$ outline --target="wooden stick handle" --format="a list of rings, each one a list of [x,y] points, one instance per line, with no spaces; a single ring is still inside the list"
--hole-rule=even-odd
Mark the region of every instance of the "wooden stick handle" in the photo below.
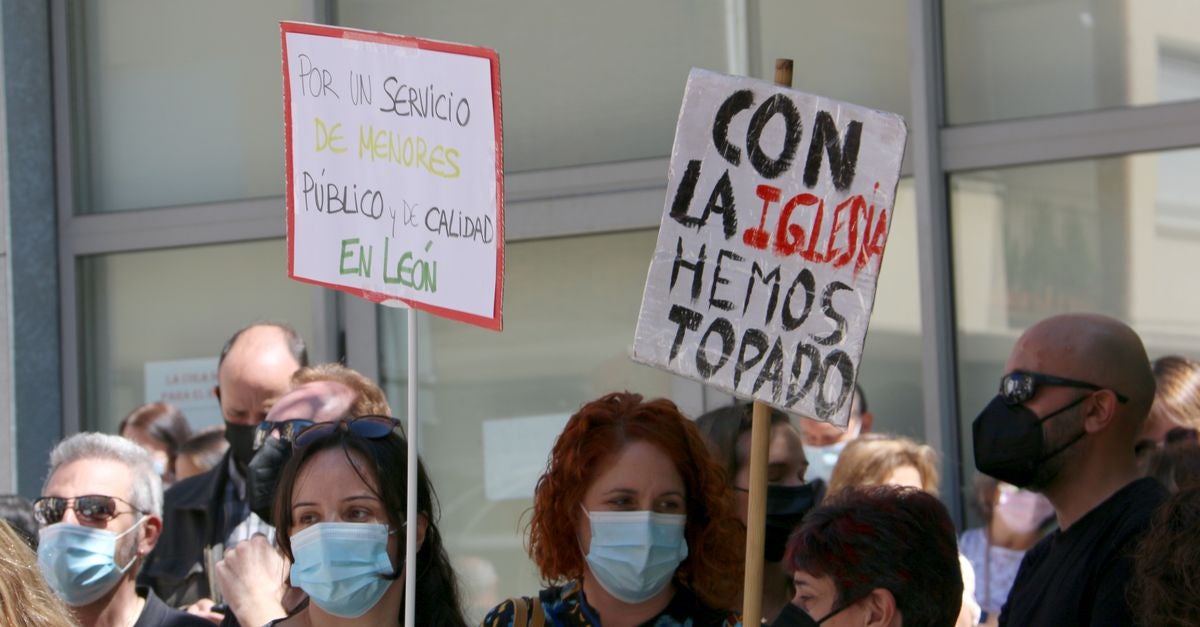
[[[743,598],[743,626],[758,626],[762,621],[762,596],[766,523],[765,519],[766,511],[767,474],[769,448],[771,407],[756,400],[753,405],[750,455],[749,494]],[[793,60],[780,58],[775,62],[775,84],[791,88]]]
[[[770,421],[771,408],[763,403],[755,401],[753,405],[750,454],[749,493],[744,582],[743,625],[760,625],[762,616],[762,591],[764,563],[766,522],[767,459],[769,451]]]
[[[793,60],[781,58],[776,60],[775,65],[775,83],[782,86],[791,87],[793,76]]]

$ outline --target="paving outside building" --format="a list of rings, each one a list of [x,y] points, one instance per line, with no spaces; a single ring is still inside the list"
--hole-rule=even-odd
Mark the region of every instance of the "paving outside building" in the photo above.
[[[126,0],[3,0],[0,166],[0,398],[0,492],[38,493],[52,444],[78,430],[112,431],[129,409],[167,393],[195,405],[188,415],[203,425],[219,422],[203,392],[222,344],[231,332],[254,320],[287,320],[307,339],[316,361],[341,359],[382,384],[400,414],[407,384],[419,386],[422,455],[439,490],[445,539],[482,607],[536,586],[521,541],[535,478],[564,419],[583,402],[615,388],[672,398],[692,416],[727,402],[728,397],[629,360],[629,349],[666,191],[667,165],[685,80],[691,67],[770,79],[775,57],[795,59],[795,88],[901,114],[911,133],[860,375],[878,430],[928,441],[940,454],[943,499],[960,524],[970,517],[963,492],[972,480],[970,421],[993,395],[1012,341],[1035,320],[1067,311],[1103,312],[1132,324],[1153,358],[1172,353],[1200,359],[1200,296],[1193,270],[1200,255],[1200,201],[1193,190],[1200,152],[1200,6],[1163,0],[932,1],[620,0],[605,3],[299,0],[185,3]],[[279,20],[316,22],[488,46],[499,54],[503,92],[507,250],[503,333],[422,315],[418,323],[419,359],[415,373],[406,369],[404,313],[287,279]],[[535,455],[513,455],[513,442],[534,442]]]

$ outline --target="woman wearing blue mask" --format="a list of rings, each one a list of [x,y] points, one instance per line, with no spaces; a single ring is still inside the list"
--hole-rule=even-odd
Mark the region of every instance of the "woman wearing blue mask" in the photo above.
[[[785,573],[782,562],[787,541],[791,533],[823,496],[825,484],[821,479],[806,481],[807,461],[800,433],[786,413],[772,409],[770,416],[766,526],[762,587],[762,616],[769,622],[787,605],[791,596],[790,576]],[[749,496],[749,460],[752,419],[752,404],[740,403],[713,410],[699,417],[695,423],[705,437],[714,456],[723,466],[733,491],[734,502],[738,517],[744,524],[747,519]]]
[[[729,486],[696,427],[665,398],[643,403],[640,395],[615,392],[587,404],[572,416],[553,448],[547,470],[537,484],[528,548],[548,587],[535,597],[512,598],[492,610],[481,624],[485,627],[578,626],[730,627],[741,624],[737,613],[728,609],[735,604],[741,581],[744,533],[733,512]]]
[[[304,431],[293,441],[297,448],[281,474],[274,514],[280,550],[291,560],[290,583],[307,594],[310,599],[286,618],[271,624],[283,626],[364,625],[398,625],[403,623],[407,453],[405,441],[394,431],[397,421],[389,417],[371,416],[318,424]],[[464,627],[455,578],[436,526],[433,490],[422,465],[418,466],[418,530],[416,623],[422,625]]]

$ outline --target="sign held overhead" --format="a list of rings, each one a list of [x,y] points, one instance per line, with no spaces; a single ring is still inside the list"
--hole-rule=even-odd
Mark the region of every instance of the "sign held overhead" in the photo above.
[[[811,95],[757,80],[693,69],[688,79],[671,158],[667,196],[657,246],[651,262],[635,336],[634,359],[779,408],[845,426],[874,299],[876,283],[886,243],[907,132],[901,116]]]
[[[496,330],[502,327],[503,255],[503,168],[498,56],[491,49],[341,28],[283,22],[282,29],[286,137],[289,275],[295,279],[344,291],[378,303],[400,302],[435,314]]]

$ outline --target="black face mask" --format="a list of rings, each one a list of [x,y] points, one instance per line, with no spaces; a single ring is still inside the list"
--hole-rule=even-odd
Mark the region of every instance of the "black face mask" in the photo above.
[[[1086,434],[1085,429],[1065,444],[1047,453],[1042,427],[1042,423],[1079,404],[1089,396],[1084,396],[1041,418],[1022,404],[1010,405],[998,394],[981,412],[973,423],[973,442],[976,467],[980,472],[1020,488],[1028,487],[1035,481],[1043,464],[1075,443]]]
[[[812,618],[809,614],[799,607],[792,603],[787,603],[775,620],[771,623],[770,627],[817,627],[840,612],[849,607],[849,604],[845,605],[832,611],[824,617],[819,620]]]
[[[254,455],[253,443],[256,426],[252,425],[240,425],[225,421],[224,437],[230,445],[230,449],[235,460],[240,468],[245,468],[249,463]]]
[[[815,506],[819,496],[819,485],[814,482],[798,486],[767,485],[765,549],[764,558],[767,562],[781,562],[784,556],[788,539],[793,531],[800,523],[805,515]]]
[[[292,455],[292,444],[282,439],[272,437],[266,439],[259,450],[255,453],[248,466],[246,477],[246,493],[249,506],[252,512],[268,523],[273,524],[272,511],[279,479],[284,466]]]

